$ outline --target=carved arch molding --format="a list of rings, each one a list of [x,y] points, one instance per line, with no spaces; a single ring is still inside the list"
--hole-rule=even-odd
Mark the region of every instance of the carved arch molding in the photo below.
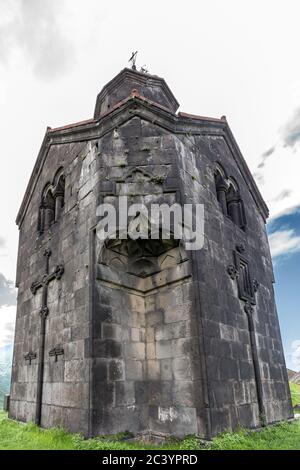
[[[179,240],[172,239],[139,239],[135,240],[129,239],[122,240],[118,239],[111,240],[107,240],[104,244],[97,261],[97,279],[114,285],[145,294],[154,289],[185,279],[191,275],[191,267],[185,251],[179,242]]]

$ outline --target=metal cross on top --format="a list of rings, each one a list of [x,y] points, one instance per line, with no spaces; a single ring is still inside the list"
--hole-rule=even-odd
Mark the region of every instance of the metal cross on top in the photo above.
[[[134,51],[136,52],[132,52],[132,54],[129,60],[129,62],[132,62],[132,69],[135,70],[136,70],[136,60],[138,51]]]
[[[45,250],[44,255],[46,259],[46,269],[42,279],[33,283],[30,289],[34,296],[37,293],[38,289],[42,288],[42,303],[40,311],[41,322],[40,327],[39,352],[38,357],[38,365],[37,388],[36,413],[35,418],[35,423],[40,425],[41,420],[42,400],[43,384],[44,362],[46,317],[47,318],[49,311],[47,304],[48,298],[48,286],[51,281],[56,279],[60,280],[64,272],[64,266],[61,264],[56,266],[55,270],[49,273],[49,262],[51,255],[51,250]]]

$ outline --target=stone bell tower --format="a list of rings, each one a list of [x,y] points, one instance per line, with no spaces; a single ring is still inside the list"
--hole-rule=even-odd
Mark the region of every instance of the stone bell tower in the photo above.
[[[273,289],[273,272],[265,226],[268,211],[224,117],[217,119],[177,112],[178,103],[165,81],[154,75],[124,68],[98,95],[93,119],[47,130],[17,218],[20,234],[17,276],[18,302],[10,406],[10,416],[22,421],[33,421],[45,427],[60,426],[89,436],[130,430],[134,433],[181,436],[193,433],[208,438],[222,431],[240,426],[257,427],[292,417],[292,410]],[[98,236],[99,219],[97,208],[105,202],[118,208],[120,196],[127,196],[128,203],[159,204],[204,204],[204,248],[189,252],[177,239],[122,239],[117,231],[115,238],[100,240]]]

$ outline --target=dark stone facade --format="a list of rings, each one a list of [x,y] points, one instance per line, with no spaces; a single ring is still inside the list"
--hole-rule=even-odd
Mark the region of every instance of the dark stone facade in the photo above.
[[[45,427],[60,426],[89,436],[124,431],[171,434],[180,436],[193,433],[208,438],[222,431],[240,426],[255,427],[289,418],[293,416],[273,289],[273,272],[265,226],[268,211],[234,139],[225,118],[211,119],[176,112],[178,104],[165,82],[158,77],[125,69],[102,90],[97,99],[94,119],[57,129],[48,128],[17,219],[20,231],[17,277],[18,303],[10,405],[10,416],[21,421],[34,421]],[[179,244],[162,242],[101,244],[96,234],[99,221],[95,211],[101,202],[117,203],[119,195],[127,195],[130,202],[203,203],[205,208],[205,244],[202,250],[185,252]]]

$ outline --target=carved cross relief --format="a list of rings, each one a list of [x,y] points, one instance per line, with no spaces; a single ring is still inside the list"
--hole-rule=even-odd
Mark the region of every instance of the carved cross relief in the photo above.
[[[46,249],[44,253],[46,260],[45,274],[43,275],[41,280],[35,281],[31,286],[31,291],[34,296],[37,293],[38,289],[42,288],[42,303],[40,311],[41,322],[40,325],[40,334],[39,345],[38,364],[37,391],[36,412],[35,419],[35,423],[39,425],[41,421],[42,398],[43,386],[44,363],[45,341],[46,319],[49,313],[48,304],[48,287],[51,281],[61,279],[64,272],[64,268],[63,264],[57,265],[55,269],[50,273],[49,264],[51,254],[51,250]],[[57,357],[55,354],[56,359],[57,361]],[[31,360],[29,357],[30,362],[31,364]]]
[[[251,350],[257,394],[257,399],[260,417],[261,426],[265,426],[265,412],[263,391],[261,374],[260,370],[258,349],[256,341],[255,325],[253,317],[254,309],[253,305],[256,305],[256,300],[255,295],[259,288],[259,283],[256,279],[252,277],[248,259],[245,256],[245,248],[243,244],[238,244],[233,254],[235,263],[228,266],[227,271],[232,280],[236,280],[238,285],[238,294],[240,299],[245,302],[244,307],[244,311],[247,316]]]
[[[54,348],[49,351],[49,355],[50,357],[54,357],[55,358],[55,362],[57,362],[57,359],[59,355],[63,355],[64,353],[64,349],[60,347],[56,347]]]
[[[29,352],[25,355],[24,356],[25,361],[29,361],[29,365],[31,365],[32,361],[32,360],[36,359],[37,355],[33,352],[31,351]]]
[[[227,267],[227,271],[230,276],[232,280],[237,280],[239,297],[242,300],[246,302],[245,308],[245,312],[249,311],[249,305],[251,306],[256,304],[255,294],[258,291],[259,285],[258,281],[254,278],[252,278],[250,264],[248,260],[245,256],[245,248],[243,244],[236,245],[236,251],[234,251],[234,264],[231,264]]]

